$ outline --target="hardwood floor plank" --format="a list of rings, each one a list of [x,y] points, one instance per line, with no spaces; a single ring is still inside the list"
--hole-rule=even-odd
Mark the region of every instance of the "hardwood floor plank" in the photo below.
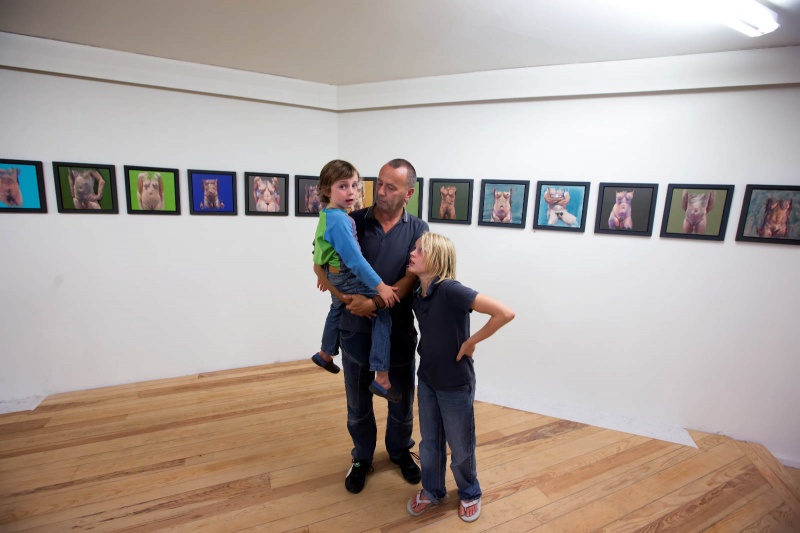
[[[0,420],[0,441],[12,435],[16,437],[21,433],[42,428],[51,420],[51,417],[43,417],[41,418],[33,418],[4,423]]]
[[[789,492],[791,493],[795,500],[800,500],[800,471],[783,466],[764,446],[756,443],[748,442],[747,444],[759,458],[763,464],[771,470],[786,487]]]
[[[655,498],[646,501],[646,491],[644,498],[638,495],[638,491],[630,489],[639,483],[646,482],[657,491],[661,476],[675,467],[680,467],[691,472],[694,466],[703,467],[705,462],[700,458],[702,452],[695,449],[676,445],[671,450],[659,449],[644,457],[646,462],[637,463],[631,468],[623,467],[621,472],[612,469],[607,477],[596,470],[597,479],[584,479],[582,483],[576,483],[581,480],[580,473],[576,476],[563,476],[573,480],[556,479],[551,482],[542,483],[537,487],[553,502],[545,506],[513,519],[492,531],[503,531],[505,527],[515,530],[520,528],[527,531],[546,524],[557,524],[561,519],[565,530],[591,530],[610,522],[613,518],[603,521],[603,517],[618,517],[628,513]],[[580,512],[596,521],[592,524],[582,526]],[[630,493],[632,498],[631,502],[625,502]],[[616,499],[608,503],[607,497]]]
[[[744,454],[750,459],[760,472],[772,486],[780,495],[789,508],[794,517],[795,521],[800,521],[800,497],[795,494],[791,486],[787,486],[784,481],[787,476],[782,474],[782,467],[766,450],[762,451],[760,445],[744,442],[738,442],[737,444]]]
[[[146,517],[147,522],[166,520],[180,512],[190,511],[223,502],[230,498],[253,494],[264,494],[265,488],[269,486],[269,477],[266,473],[258,475],[216,484],[196,490],[184,492],[126,507],[106,510],[100,513],[42,525],[27,530],[44,532],[56,530],[63,531],[74,529],[80,529],[98,524],[115,530],[121,527],[138,527],[143,521],[141,517]]]
[[[419,518],[408,516],[405,503],[421,486],[405,483],[397,466],[391,463],[381,441],[387,418],[386,401],[374,400],[379,442],[365,491],[355,496],[343,488],[352,446],[346,427],[346,403],[341,376],[331,376],[305,360],[194,375],[50,396],[34,411],[0,416],[0,532],[118,531],[147,532],[293,531],[306,533],[350,531],[379,532],[464,530],[465,524],[457,517],[458,497],[451,471],[446,473],[448,499]],[[698,449],[481,402],[475,402],[478,473],[483,490],[483,517],[468,528],[473,531],[585,531],[601,528],[608,531],[660,530],[693,531],[797,531],[795,477],[762,447],[715,434],[690,431]],[[413,439],[419,443],[418,424],[414,424]]]
[[[755,495],[750,501],[736,508],[726,516],[717,522],[704,529],[702,533],[725,533],[742,530],[763,517],[780,505],[782,501],[778,493],[766,483]]]
[[[800,527],[789,506],[785,502],[781,504],[763,517],[742,530],[742,533],[760,533],[764,532],[787,533],[796,533]]]
[[[716,453],[703,453],[695,454],[681,462],[630,484],[619,490],[612,486],[610,494],[599,493],[602,497],[567,513],[532,530],[535,531],[550,531],[578,528],[594,530],[612,521],[615,517],[627,514],[653,501],[663,494],[668,493],[697,479],[710,472],[727,464],[740,457],[741,453],[733,442],[721,444],[713,449]],[[563,500],[570,500],[569,496]]]
[[[698,531],[720,520],[734,502],[739,506],[745,504],[755,497],[765,488],[766,482],[745,456],[636,510],[597,530],[603,533],[637,531],[646,532],[673,529],[692,531]]]
[[[126,429],[106,434],[94,434],[90,429],[79,431],[60,441],[43,443],[31,443],[26,440],[18,443],[13,447],[0,451],[0,459],[83,445],[98,442],[127,437],[144,433],[153,433],[172,429],[176,427],[205,424],[227,418],[236,418],[253,414],[262,413],[290,406],[313,405],[320,401],[318,397],[292,402],[287,402],[281,406],[269,405],[213,415],[196,417],[179,421],[165,422],[159,424]],[[336,395],[331,394],[326,398],[333,399]]]
[[[64,468],[80,467],[82,471],[117,469],[121,459],[135,463],[152,462],[164,457],[174,458],[187,457],[187,446],[197,447],[200,453],[205,453],[258,443],[267,443],[286,434],[303,435],[314,430],[304,425],[319,425],[316,415],[323,416],[335,412],[336,408],[327,409],[315,409],[315,415],[298,416],[306,407],[301,407],[295,410],[266,413],[240,419],[227,420],[205,425],[180,428],[160,434],[139,434],[128,437],[84,445],[79,447],[54,450],[16,458],[16,464],[10,460],[4,461],[5,470],[0,473],[0,480],[8,482],[27,479],[38,474],[57,476]],[[293,418],[297,421],[288,423]]]

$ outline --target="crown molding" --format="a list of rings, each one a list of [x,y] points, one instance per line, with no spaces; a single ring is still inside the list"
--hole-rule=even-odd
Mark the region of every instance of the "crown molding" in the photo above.
[[[600,96],[796,84],[800,84],[800,46],[632,60],[512,69],[354,85],[336,86],[226,68],[153,57],[0,32],[0,65],[9,68],[143,86],[238,98],[338,112],[400,107],[550,98]]]

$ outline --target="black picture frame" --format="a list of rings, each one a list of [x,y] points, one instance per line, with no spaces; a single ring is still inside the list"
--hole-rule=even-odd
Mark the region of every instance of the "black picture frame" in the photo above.
[[[177,216],[181,215],[180,198],[180,187],[179,170],[174,168],[124,165],[124,178],[127,213],[135,215],[170,215]],[[135,188],[137,195],[132,194]]]
[[[595,227],[595,233],[629,236],[639,236],[650,237],[652,233],[658,187],[658,184],[636,183],[599,183],[598,200]],[[615,208],[619,194],[623,195],[620,202],[620,208]],[[617,213],[623,213],[623,203],[626,215],[621,214],[616,217]]]
[[[245,215],[260,216],[288,216],[289,212],[287,203],[289,180],[289,174],[266,172],[244,172],[244,188],[246,196],[245,209]]]
[[[534,209],[533,230],[541,230],[571,232],[585,232],[587,216],[588,200],[591,186],[590,182],[576,181],[551,181],[539,180],[537,185]]]
[[[46,196],[44,186],[43,165],[41,161],[37,161],[10,159],[0,159],[0,213],[47,213]]]
[[[87,163],[52,162],[53,168],[58,212],[65,214],[73,213],[96,214],[118,214],[118,210],[115,165]]]
[[[720,241],[724,241],[731,206],[734,187],[733,185],[669,184],[667,189],[660,236],[664,238],[671,238]]]
[[[516,228],[521,229],[525,227],[530,181],[506,180],[498,180],[488,179],[481,181],[480,206],[478,220],[478,225],[506,228]]]
[[[408,213],[421,219],[422,217],[422,213],[424,194],[424,177],[417,177],[416,180],[414,190],[405,207]]]
[[[429,179],[429,197],[428,222],[471,225],[471,218],[473,189],[474,179]],[[442,195],[452,196],[443,206]]]
[[[187,173],[187,182],[189,194],[190,215],[213,216],[237,216],[236,171],[224,171],[189,169]]]
[[[780,185],[762,185],[748,184],[746,188],[736,236],[736,241],[770,244],[800,245],[800,186]]]
[[[318,217],[320,211],[326,206],[320,200],[318,188],[319,180],[319,176],[301,175],[295,175],[295,216],[302,217]]]

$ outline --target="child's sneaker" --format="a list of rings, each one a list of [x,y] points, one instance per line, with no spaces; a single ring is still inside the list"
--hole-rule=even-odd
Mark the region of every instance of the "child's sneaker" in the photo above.
[[[386,389],[375,381],[370,384],[369,389],[373,394],[384,398],[390,402],[397,403],[401,399],[402,395],[398,390],[393,387]]]
[[[323,368],[329,372],[334,374],[339,373],[340,367],[336,365],[333,361],[326,361],[318,354],[320,353],[316,353],[310,358],[314,363]]]

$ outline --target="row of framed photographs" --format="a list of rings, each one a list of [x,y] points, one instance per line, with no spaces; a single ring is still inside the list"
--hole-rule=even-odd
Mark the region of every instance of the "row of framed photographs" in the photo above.
[[[710,240],[724,240],[734,185],[669,184],[661,231],[662,237]],[[747,185],[736,240],[800,245],[800,209],[791,209],[800,198],[800,186]],[[58,212],[63,213],[118,213],[115,169],[113,165],[53,162]],[[627,183],[600,183],[594,232],[621,235],[652,236],[658,184]],[[538,181],[535,193],[533,230],[585,232],[590,182]],[[123,170],[128,214],[179,215],[181,211],[178,169],[126,165]],[[0,158],[0,212],[47,212],[42,162]],[[525,228],[530,181],[481,180],[479,225],[512,228]],[[188,170],[189,212],[195,215],[237,215],[236,172],[200,170]],[[474,179],[430,179],[428,222],[471,224]],[[288,173],[244,172],[245,215],[287,216]],[[295,216],[317,216],[322,207],[317,190],[318,177],[295,175]],[[415,216],[421,216],[425,178],[418,178],[414,193],[406,208]],[[376,178],[365,177],[357,207],[368,207],[374,203]]]
[[[115,166],[90,163],[52,162],[58,213],[118,214]],[[124,180],[128,214],[155,215],[181,215],[181,203],[179,170],[173,168],[125,165]],[[0,158],[0,213],[47,213],[42,162]],[[189,212],[194,215],[237,215],[236,171],[193,170],[189,169],[188,174]],[[289,174],[263,172],[244,172],[245,200],[245,215],[289,216],[287,197]],[[295,175],[295,215],[300,216],[317,216],[322,206],[317,189],[318,176]],[[368,207],[373,204],[376,178],[363,178],[360,201],[356,207]],[[408,210],[416,216],[420,215],[422,179]]]
[[[668,184],[660,237],[724,241],[734,189],[734,185]],[[800,209],[792,209],[800,200],[800,186],[747,185],[736,237],[736,241],[800,244]],[[600,183],[594,229],[595,233],[650,237],[653,230],[658,184],[636,183]],[[533,230],[585,232],[590,182],[538,181],[534,205]],[[509,181],[481,180],[479,225],[525,228],[529,181]],[[428,221],[470,224],[473,180],[442,180],[430,182],[431,194]]]
[[[118,214],[115,166],[89,163],[52,162],[58,213]],[[179,170],[172,168],[125,165],[124,181],[128,214],[181,215],[181,203]],[[0,212],[47,212],[44,187],[42,162],[9,159],[0,159]],[[189,170],[189,207],[192,214],[237,215],[236,172],[201,170]],[[249,189],[245,214],[272,215],[288,215],[281,203],[286,194],[288,174],[248,173],[244,176]]]

